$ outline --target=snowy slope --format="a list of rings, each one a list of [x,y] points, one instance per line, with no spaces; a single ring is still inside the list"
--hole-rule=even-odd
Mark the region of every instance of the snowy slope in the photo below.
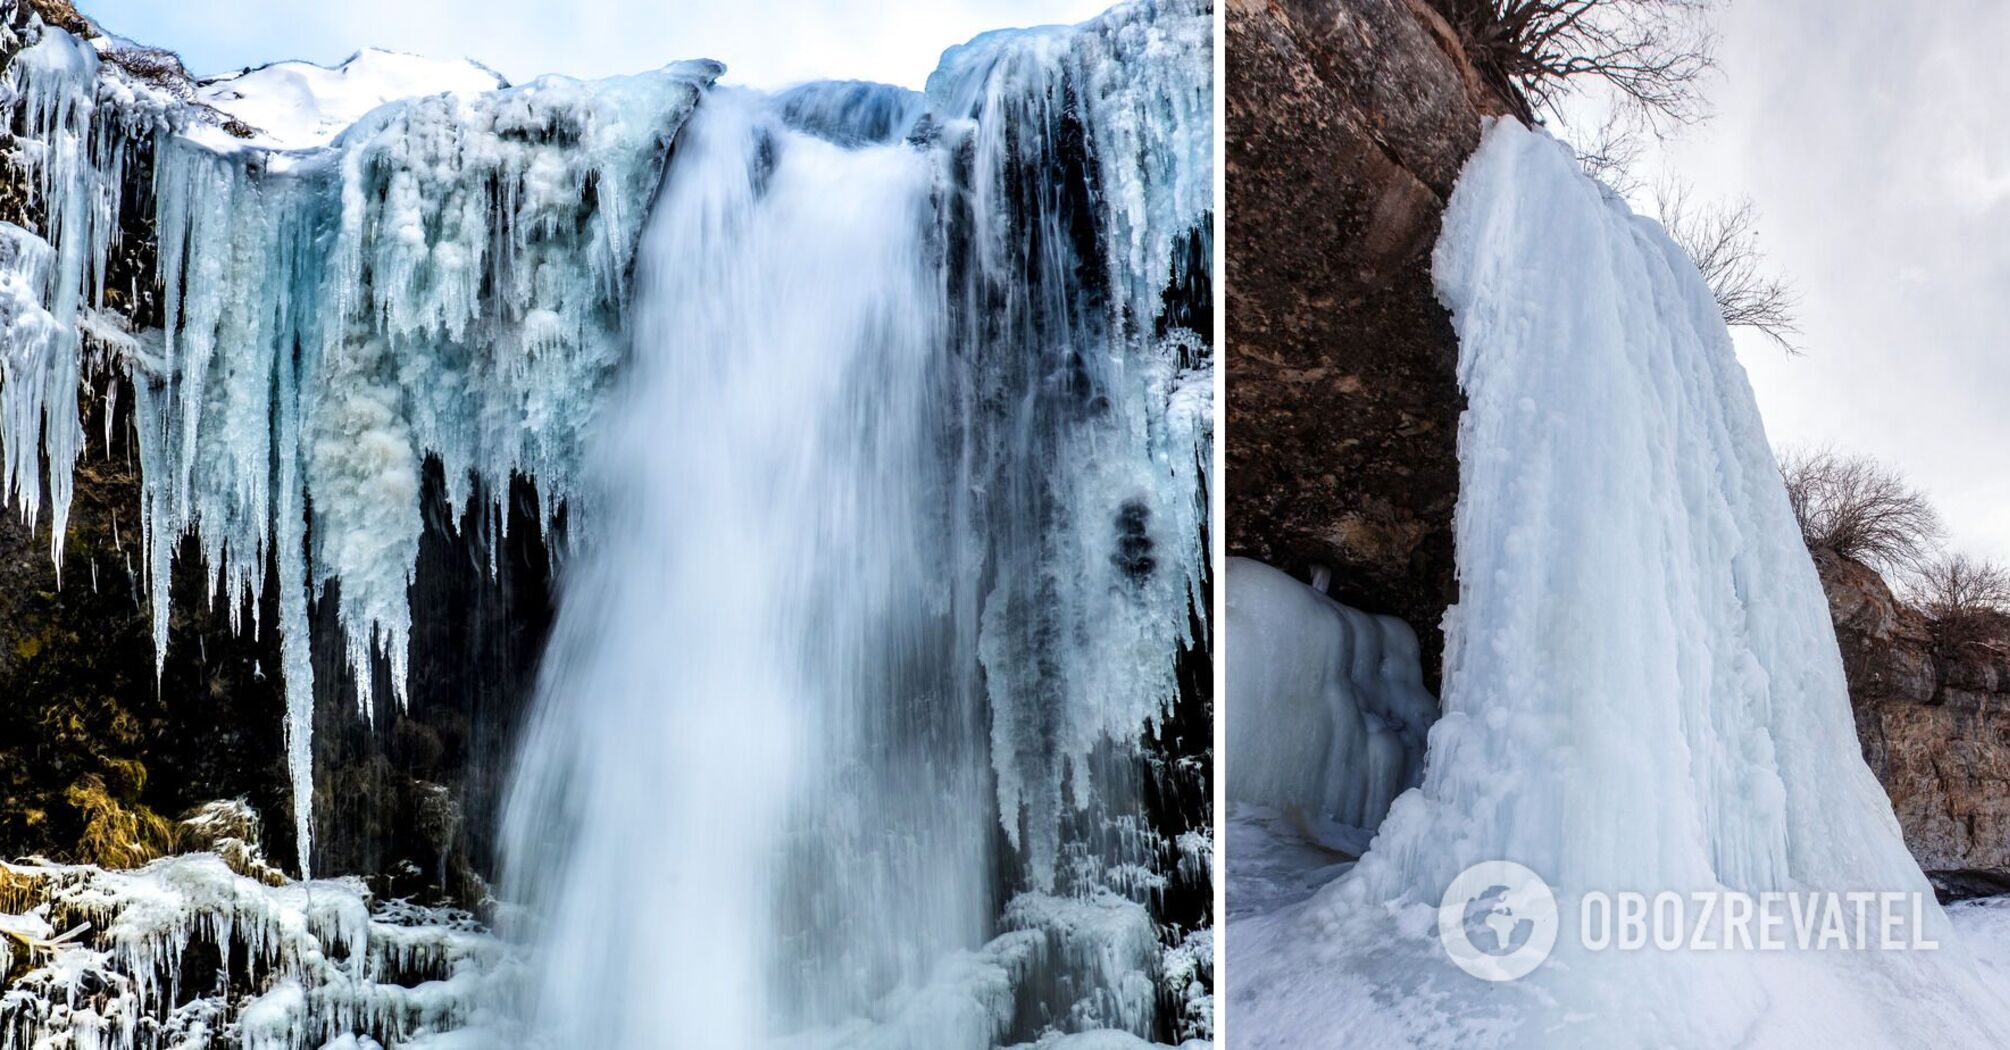
[[[1469,402],[1459,433],[1461,485],[1455,524],[1461,597],[1448,616],[1443,718],[1431,732],[1423,787],[1399,797],[1362,862],[1305,904],[1238,922],[1229,930],[1231,1041],[1240,1046],[1327,1046],[1336,1030],[1375,1046],[1609,1047],[1986,1047],[2010,1025],[1906,850],[1888,803],[1860,757],[1826,600],[1796,527],[1751,392],[1706,284],[1666,234],[1577,170],[1567,148],[1505,120],[1491,127],[1457,185],[1435,258],[1435,276],[1461,341],[1460,378]],[[1925,895],[1923,934],[1943,943],[1939,951],[1592,951],[1577,937],[1578,906],[1593,891],[1719,891],[1895,891]],[[1437,941],[1435,905],[1460,869],[1493,859],[1524,863],[1555,888],[1562,925],[1554,956],[1520,981],[1489,985],[1455,969]]]
[[[258,133],[238,144],[281,150],[307,149],[330,144],[341,132],[374,109],[394,101],[448,93],[477,94],[510,86],[502,76],[470,59],[444,60],[367,48],[334,67],[300,61],[278,62],[236,74],[205,80],[197,93],[200,101],[247,124]]]

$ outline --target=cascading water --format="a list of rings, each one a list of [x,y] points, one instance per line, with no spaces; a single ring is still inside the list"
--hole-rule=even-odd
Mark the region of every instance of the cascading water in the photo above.
[[[715,88],[682,132],[638,258],[632,353],[585,499],[592,532],[568,580],[506,824],[510,896],[523,902],[541,984],[534,1021],[547,1038],[626,1046],[750,1046],[781,1036],[807,1046],[982,1047],[1048,1030],[1194,1031],[1191,1019],[1158,1016],[1166,960],[1146,907],[1203,837],[1176,842],[1143,820],[1136,738],[1178,692],[1174,659],[1204,588],[1200,528],[1208,371],[1200,338],[1169,319],[1162,290],[1192,264],[1153,224],[1196,230],[1204,217],[1205,86],[1177,68],[1206,46],[1204,13],[1136,8],[1077,29],[998,34],[951,53],[924,95],[868,84],[807,85],[773,97]],[[1147,61],[1118,82],[1111,48]]]
[[[541,918],[542,1012],[556,1029],[589,1046],[754,1046],[774,1028],[861,1014],[880,993],[925,977],[924,966],[949,948],[980,944],[990,918],[985,760],[976,715],[974,661],[957,662],[955,598],[966,553],[950,521],[954,458],[939,455],[947,410],[939,394],[944,311],[928,155],[898,140],[846,148],[787,127],[769,99],[719,88],[686,127],[639,253],[633,357],[597,469],[595,542],[569,578],[508,830],[511,856],[527,865],[510,889]]]

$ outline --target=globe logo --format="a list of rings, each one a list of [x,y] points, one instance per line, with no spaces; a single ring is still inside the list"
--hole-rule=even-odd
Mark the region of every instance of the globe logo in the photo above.
[[[1495,982],[1519,979],[1535,969],[1550,954],[1558,934],[1558,915],[1555,897],[1548,885],[1530,869],[1510,861],[1488,861],[1466,868],[1452,882],[1441,900],[1438,917],[1439,937],[1453,963],[1472,976]]]

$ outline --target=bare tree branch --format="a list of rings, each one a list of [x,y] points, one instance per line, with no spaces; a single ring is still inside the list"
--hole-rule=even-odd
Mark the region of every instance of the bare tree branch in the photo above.
[[[1949,553],[1922,565],[1912,577],[1911,597],[1932,622],[1935,638],[1944,645],[1957,645],[1980,639],[2002,627],[2010,610],[2010,573],[2001,564]]]
[[[1570,144],[1581,169],[1622,197],[1632,198],[1641,188],[1641,183],[1635,172],[1641,150],[1640,140],[1626,124],[1625,115],[1614,109],[1608,112],[1602,123],[1586,137],[1571,139]]]
[[[1656,203],[1662,225],[1695,263],[1709,285],[1727,325],[1753,328],[1793,355],[1801,352],[1797,314],[1799,296],[1789,283],[1767,269],[1757,239],[1755,205],[1747,198],[1733,204],[1697,205],[1691,201],[1686,185],[1667,183],[1656,189]]]
[[[1559,102],[1585,81],[1600,81],[1652,125],[1692,123],[1704,114],[1698,82],[1712,65],[1713,38],[1701,16],[1713,0],[1437,0],[1442,13],[1463,32],[1476,63],[1528,109],[1524,116],[1558,116]]]

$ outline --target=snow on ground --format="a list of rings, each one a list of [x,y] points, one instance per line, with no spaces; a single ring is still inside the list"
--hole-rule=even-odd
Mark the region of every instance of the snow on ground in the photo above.
[[[1796,526],[1750,390],[1707,284],[1664,232],[1580,172],[1567,148],[1510,120],[1489,128],[1449,204],[1433,270],[1460,339],[1460,381],[1469,401],[1459,429],[1458,604],[1448,612],[1443,717],[1431,731],[1423,786],[1399,796],[1360,863],[1306,900],[1230,924],[1227,1025],[1230,1046],[1331,1048],[1343,1033],[1352,1046],[1568,1049],[1593,1047],[1979,1050],[2000,1046],[2010,1011],[1936,904],[1859,749],[1826,600]],[[1937,950],[1694,948],[1595,949],[1575,929],[1580,904],[1594,892],[1891,891],[1922,899],[1919,935],[1942,943]],[[1483,861],[1519,861],[1555,887],[1561,930],[1548,960],[1518,980],[1490,984],[1456,968],[1437,938],[1437,903],[1460,870]]]
[[[2010,997],[2010,895],[1962,901],[1947,907],[1946,912],[1959,940],[1975,957],[1983,975],[2005,995]]]
[[[1301,823],[1276,810],[1230,800],[1225,821],[1229,856],[1225,922],[1265,914],[1303,901],[1351,869],[1360,853],[1366,850],[1370,833],[1360,828],[1347,828],[1348,838],[1336,835],[1323,843],[1305,835]],[[1345,826],[1331,825],[1337,831]]]
[[[198,91],[199,100],[257,130],[251,139],[237,139],[218,129],[203,129],[220,146],[240,145],[279,150],[301,150],[329,145],[342,131],[378,107],[401,100],[444,94],[478,94],[510,86],[500,75],[472,60],[444,60],[367,48],[334,67],[300,61],[279,62],[203,81]]]

